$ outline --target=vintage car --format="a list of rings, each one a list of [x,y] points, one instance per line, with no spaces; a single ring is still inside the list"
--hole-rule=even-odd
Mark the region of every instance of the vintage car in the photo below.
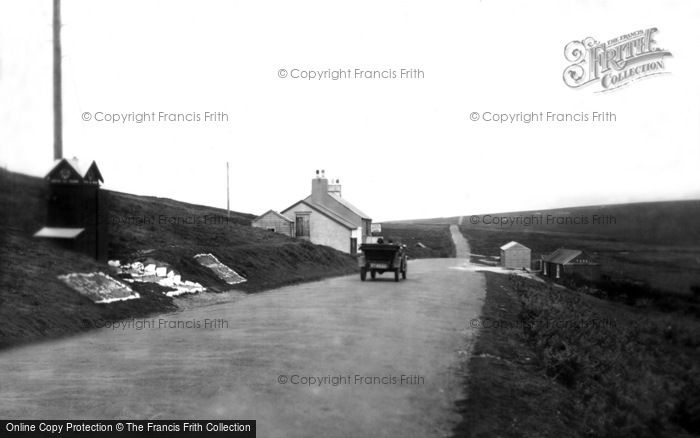
[[[401,278],[406,279],[407,263],[406,249],[405,245],[390,243],[366,243],[360,246],[361,254],[358,259],[359,266],[361,270],[360,275],[361,280],[365,282],[368,271],[372,279],[376,279],[376,275],[389,271],[394,273],[394,279],[397,283]]]

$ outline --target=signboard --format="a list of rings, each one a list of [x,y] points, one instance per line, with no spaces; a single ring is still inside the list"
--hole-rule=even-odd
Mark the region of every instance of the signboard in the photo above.
[[[380,223],[372,223],[371,226],[371,232],[372,234],[376,233],[380,233],[382,232],[381,225]]]

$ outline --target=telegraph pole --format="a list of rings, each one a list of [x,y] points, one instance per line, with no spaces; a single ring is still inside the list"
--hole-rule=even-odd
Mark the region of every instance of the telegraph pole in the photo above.
[[[54,159],[59,159],[63,158],[62,125],[62,81],[61,58],[62,54],[61,49],[61,30],[60,7],[60,0],[53,0],[53,98],[54,120]]]
[[[226,189],[227,197],[227,218],[230,219],[230,204],[229,183],[229,163],[227,160],[226,165],[226,171],[227,191]]]

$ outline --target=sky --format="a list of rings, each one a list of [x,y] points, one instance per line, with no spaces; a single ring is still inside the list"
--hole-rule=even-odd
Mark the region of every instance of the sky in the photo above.
[[[62,0],[64,156],[98,163],[108,189],[226,208],[226,162],[230,163],[230,209],[259,215],[269,209],[281,210],[309,194],[316,168],[342,181],[343,196],[377,221],[448,216],[651,200],[700,199],[700,58],[700,1],[442,1],[382,1],[330,2],[326,1]],[[11,170],[43,177],[53,163],[51,0],[0,0],[0,165]],[[655,43],[673,54],[664,58],[664,72],[602,94],[596,86],[570,88],[562,81],[567,43],[589,37],[603,41],[646,28],[657,28]],[[499,123],[482,120],[489,114],[533,113],[586,114],[614,112],[614,122]],[[385,71],[420,70],[421,76],[413,79],[387,78],[302,79],[302,71]],[[109,122],[110,114],[155,114],[199,115],[200,121]],[[227,120],[203,121],[205,113],[224,113]]]

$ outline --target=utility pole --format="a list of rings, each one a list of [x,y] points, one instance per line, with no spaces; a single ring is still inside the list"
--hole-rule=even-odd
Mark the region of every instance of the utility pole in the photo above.
[[[227,160],[226,165],[226,178],[227,186],[226,190],[227,196],[227,219],[230,219],[230,204],[229,183],[229,163]]]
[[[62,54],[61,49],[61,30],[60,7],[60,0],[53,0],[53,92],[54,126],[54,159],[59,159],[63,158],[62,125],[62,81],[61,58]]]

